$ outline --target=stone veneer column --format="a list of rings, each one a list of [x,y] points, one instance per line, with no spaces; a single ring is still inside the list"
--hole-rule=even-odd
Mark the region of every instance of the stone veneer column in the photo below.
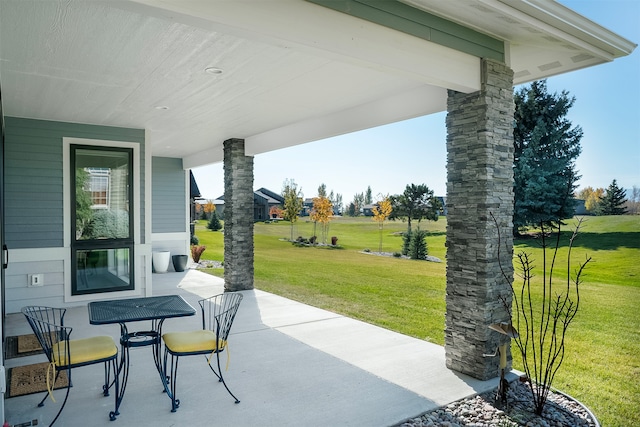
[[[233,291],[254,289],[254,238],[253,229],[254,225],[253,188],[253,157],[245,155],[244,139],[230,139],[225,141],[223,146],[224,154],[224,267],[225,291]]]
[[[447,268],[445,348],[447,368],[484,380],[498,376],[499,357],[483,357],[483,353],[494,353],[498,345],[508,339],[487,328],[490,324],[508,320],[508,315],[498,297],[503,294],[511,302],[510,283],[513,279],[512,259],[513,251],[512,225],[513,215],[513,126],[514,114],[513,91],[513,71],[503,64],[492,60],[481,60],[481,91],[468,94],[449,91],[447,123],[447,209]],[[498,261],[498,232],[490,214],[495,216],[500,228],[500,257],[509,282],[503,278]]]

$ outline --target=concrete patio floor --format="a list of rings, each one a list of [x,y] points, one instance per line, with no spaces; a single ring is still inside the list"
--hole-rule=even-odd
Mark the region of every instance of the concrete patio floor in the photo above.
[[[154,366],[150,348],[132,349],[129,382],[118,419],[112,423],[107,415],[113,408],[113,397],[101,397],[103,370],[101,364],[75,369],[72,374],[73,385],[68,402],[55,426],[264,426],[391,426],[430,410],[495,387],[498,380],[480,381],[446,369],[443,347],[258,290],[246,291],[229,338],[230,361],[228,371],[223,372],[228,385],[241,402],[237,405],[210,371],[202,357],[194,356],[181,358],[177,394],[182,404],[176,413],[170,413],[171,402],[162,391],[162,385]],[[153,274],[153,295],[179,293],[196,309],[198,299],[223,292],[223,280],[195,270],[182,273]],[[5,399],[5,417],[11,426],[36,420],[39,426],[48,425],[64,396],[64,390],[54,392],[58,403],[48,400],[43,408],[36,407],[42,393]],[[89,324],[86,305],[68,309],[64,324],[74,327],[72,338],[106,334],[119,339],[119,327],[115,325],[95,326]],[[10,314],[5,321],[7,336],[26,334],[32,332],[22,314]],[[198,329],[199,317],[167,319],[163,331]],[[44,355],[7,359],[6,368],[45,361]],[[141,330],[148,329],[149,325],[139,325]]]

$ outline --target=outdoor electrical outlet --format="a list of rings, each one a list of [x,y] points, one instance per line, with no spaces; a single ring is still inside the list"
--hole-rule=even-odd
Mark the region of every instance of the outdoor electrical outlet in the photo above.
[[[43,274],[32,274],[34,275],[30,275],[30,286],[34,287],[39,286],[43,286]]]

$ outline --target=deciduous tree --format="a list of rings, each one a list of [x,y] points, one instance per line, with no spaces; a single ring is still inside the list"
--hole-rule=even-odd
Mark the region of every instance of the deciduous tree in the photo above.
[[[627,209],[629,214],[636,215],[640,213],[640,188],[636,186],[632,186],[631,195],[629,196],[625,206]]]
[[[283,211],[279,206],[272,206],[269,211],[269,214],[271,219],[280,218],[282,217]]]
[[[422,219],[437,221],[441,207],[440,201],[434,196],[434,192],[428,188],[425,184],[415,185],[417,184],[410,184],[406,186],[405,190],[402,194],[390,196],[390,200],[392,205],[392,213],[389,219],[406,219],[408,223],[407,233],[411,233],[411,224],[412,220],[417,220],[419,224]]]
[[[331,202],[327,197],[320,196],[313,198],[313,207],[310,216],[311,220],[315,223],[321,223],[321,237],[322,243],[326,244],[329,223],[331,219],[333,214],[333,210]]]
[[[373,220],[377,222],[378,224],[380,236],[379,247],[379,252],[382,252],[383,228],[384,221],[391,215],[392,211],[392,206],[390,198],[386,196],[379,201],[375,205],[372,210],[373,214]]]
[[[285,180],[283,185],[282,196],[284,198],[283,215],[283,219],[289,221],[291,226],[290,231],[291,235],[290,237],[293,242],[294,225],[298,218],[303,207],[303,196],[302,189],[298,189],[298,187],[294,180]]]
[[[575,162],[581,151],[580,142],[583,130],[578,126],[572,128],[572,123],[565,117],[576,100],[565,91],[558,95],[547,93],[546,80],[534,82],[516,92],[514,96],[515,106],[514,150],[514,235],[522,227],[544,223],[550,225],[573,216],[575,211],[573,195],[578,177],[575,167]]]
[[[205,219],[209,219],[211,218],[211,214],[215,211],[216,208],[214,202],[210,199],[206,201],[206,202],[203,206],[203,210],[205,214]]]
[[[353,205],[353,209],[352,210],[350,205],[349,207],[350,215],[353,216],[360,216],[364,203],[365,198],[364,193],[356,193],[354,196],[352,204]]]
[[[592,187],[587,187],[578,192],[578,199],[585,200],[585,208],[588,212],[593,214],[597,213],[600,201],[600,198],[604,196],[604,189],[602,188],[593,189]]]

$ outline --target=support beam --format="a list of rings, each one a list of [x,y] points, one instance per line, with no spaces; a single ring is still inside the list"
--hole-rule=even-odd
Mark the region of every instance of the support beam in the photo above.
[[[225,291],[249,290],[254,288],[254,268],[253,211],[253,157],[245,156],[245,142],[241,139],[229,139],[224,142],[224,200],[225,204],[224,215],[224,269]]]
[[[449,91],[447,123],[447,170],[448,174],[447,193],[447,274],[445,347],[446,363],[449,368],[483,380],[498,376],[498,357],[482,357],[493,352],[507,338],[487,328],[491,324],[508,320],[508,315],[499,298],[502,294],[511,301],[510,285],[513,280],[512,256],[513,252],[512,222],[513,218],[513,123],[514,117],[513,88],[513,71],[500,62],[484,59],[481,63],[481,90],[470,94]],[[495,215],[500,228],[501,244],[498,253],[498,230],[490,215]],[[506,281],[501,273],[498,254],[507,276]]]

